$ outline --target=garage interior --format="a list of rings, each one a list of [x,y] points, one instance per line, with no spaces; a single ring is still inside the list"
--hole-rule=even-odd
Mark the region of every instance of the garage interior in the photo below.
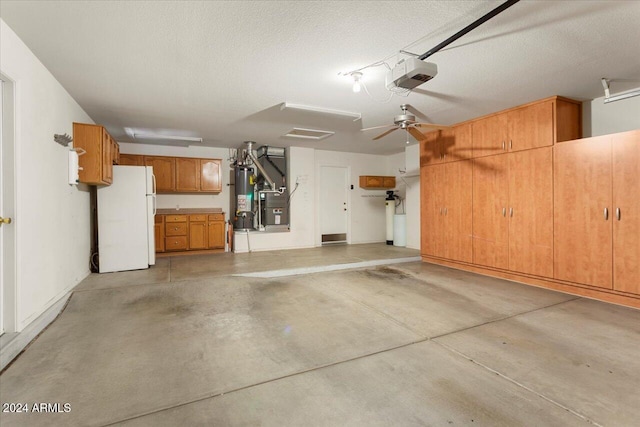
[[[0,1],[0,426],[216,425],[323,426],[345,425],[636,426],[640,415],[640,58],[635,40],[640,40],[640,1],[194,1]]]

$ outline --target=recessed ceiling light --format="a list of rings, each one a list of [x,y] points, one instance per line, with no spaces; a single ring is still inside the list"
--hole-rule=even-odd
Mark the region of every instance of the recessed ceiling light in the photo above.
[[[324,139],[331,136],[335,134],[335,132],[329,131],[318,130],[298,128],[294,128],[283,136],[298,138],[319,140]]]

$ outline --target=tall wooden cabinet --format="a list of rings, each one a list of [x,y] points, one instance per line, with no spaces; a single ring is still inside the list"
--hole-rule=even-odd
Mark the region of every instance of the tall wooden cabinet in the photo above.
[[[554,148],[554,158],[555,256],[554,260],[555,278],[623,292],[640,294],[640,269],[638,265],[640,258],[640,185],[638,181],[640,174],[640,130],[591,138],[559,144]]]
[[[481,158],[473,160],[473,262],[477,264],[504,269],[508,268],[509,237],[508,208],[509,187],[508,174],[508,156],[504,154]]]
[[[421,240],[424,254],[466,262],[472,262],[472,249],[471,234],[472,230],[471,213],[471,193],[472,171],[471,161],[461,161],[435,165],[423,168],[421,195],[423,218],[421,230]]]
[[[509,196],[508,210],[509,224],[509,270],[545,277],[553,278],[553,155],[551,146],[537,149],[508,154]]]

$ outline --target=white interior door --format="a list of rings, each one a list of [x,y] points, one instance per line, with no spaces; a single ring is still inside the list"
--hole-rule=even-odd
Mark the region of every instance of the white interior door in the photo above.
[[[15,185],[14,154],[14,110],[13,95],[14,91],[13,82],[0,74],[0,199],[0,258],[0,335],[6,332],[15,332],[15,226],[14,215],[15,211],[14,192]]]
[[[322,244],[334,243],[347,241],[348,223],[348,168],[337,166],[320,166],[320,197],[319,199],[321,240]]]

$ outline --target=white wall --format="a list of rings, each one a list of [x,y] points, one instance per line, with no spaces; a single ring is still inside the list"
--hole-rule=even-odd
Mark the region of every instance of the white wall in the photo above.
[[[598,98],[591,101],[586,101],[582,104],[583,108],[583,137],[597,136],[639,129],[640,129],[640,96],[604,104],[604,97]]]
[[[21,330],[62,297],[89,274],[90,240],[90,221],[89,192],[86,186],[69,186],[68,181],[68,150],[53,141],[53,134],[72,133],[72,122],[94,123],[89,117],[9,27],[0,18],[0,72],[15,82],[16,205],[14,223],[17,237],[16,260],[16,311],[17,331]]]

